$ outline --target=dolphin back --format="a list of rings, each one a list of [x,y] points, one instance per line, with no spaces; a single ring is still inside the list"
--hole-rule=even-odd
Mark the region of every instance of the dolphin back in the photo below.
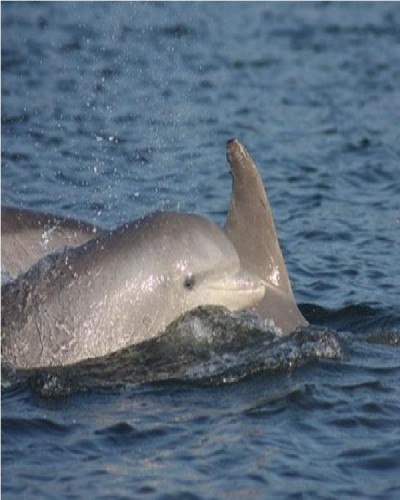
[[[92,238],[100,231],[95,226],[84,222],[68,218],[57,217],[45,213],[7,207],[1,207],[1,242],[2,272],[7,273],[12,279],[26,271],[42,257],[66,246],[78,246]]]

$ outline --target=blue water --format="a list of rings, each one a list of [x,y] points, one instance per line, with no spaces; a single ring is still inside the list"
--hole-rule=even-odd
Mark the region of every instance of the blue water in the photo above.
[[[48,211],[112,227],[154,210],[169,209],[200,213],[223,225],[230,197],[231,182],[225,156],[225,142],[234,135],[245,143],[260,169],[274,214],[277,230],[297,301],[313,328],[280,340],[267,335],[245,318],[207,311],[190,321],[206,335],[195,341],[178,328],[172,329],[169,339],[143,346],[105,364],[84,366],[74,372],[40,373],[14,384],[3,373],[2,406],[2,492],[5,498],[400,498],[400,127],[400,10],[397,3],[12,3],[2,2],[2,204]]]

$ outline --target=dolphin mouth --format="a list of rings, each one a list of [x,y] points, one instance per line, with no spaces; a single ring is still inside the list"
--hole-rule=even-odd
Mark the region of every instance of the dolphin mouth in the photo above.
[[[207,284],[207,288],[216,291],[222,291],[234,295],[244,295],[249,296],[248,300],[252,303],[256,303],[264,297],[266,286],[266,282],[256,275],[255,275],[241,270],[233,274],[223,276],[219,279]],[[250,299],[253,295],[254,300]]]

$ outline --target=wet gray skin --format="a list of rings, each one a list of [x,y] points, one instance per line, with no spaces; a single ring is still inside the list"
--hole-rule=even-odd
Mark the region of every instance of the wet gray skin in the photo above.
[[[7,207],[1,207],[1,242],[2,272],[6,272],[12,279],[26,271],[42,257],[66,246],[78,246],[99,234],[99,229],[90,224],[72,219],[57,217],[49,214],[27,210]]]
[[[298,309],[277,237],[272,213],[261,178],[256,166],[243,144],[238,139],[233,139],[227,142],[227,158],[230,165],[233,181],[233,188],[230,206],[224,230],[238,252],[243,270],[253,273],[261,277],[266,282],[266,291],[262,300],[255,306],[254,311],[266,320],[272,320],[275,325],[284,334],[290,333],[300,326],[308,326],[307,322]]]
[[[158,335],[174,320],[184,313],[201,305],[220,305],[232,310],[247,308],[262,300],[265,289],[262,280],[240,269],[239,257],[233,245],[219,228],[212,222],[196,215],[168,213],[149,216],[111,232],[105,232],[82,246],[47,256],[16,280],[2,287],[2,361],[24,368],[65,365],[89,358],[99,357]]]

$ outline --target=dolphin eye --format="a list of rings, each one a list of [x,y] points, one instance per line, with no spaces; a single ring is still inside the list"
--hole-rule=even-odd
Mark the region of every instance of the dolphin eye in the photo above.
[[[195,283],[195,279],[193,275],[189,275],[187,276],[186,276],[183,284],[185,289],[188,290],[193,290]]]

